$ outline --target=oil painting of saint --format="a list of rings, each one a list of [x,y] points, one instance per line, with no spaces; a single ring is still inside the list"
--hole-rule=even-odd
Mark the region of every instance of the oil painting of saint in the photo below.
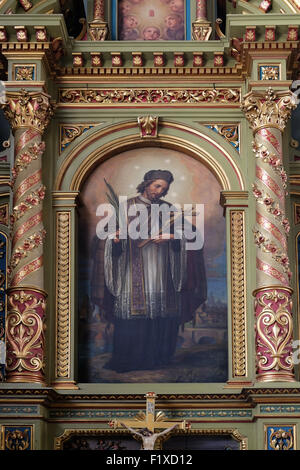
[[[220,187],[216,179],[203,164],[177,151],[147,147],[141,150],[137,149],[125,152],[116,156],[97,167],[87,180],[80,196],[79,219],[79,275],[78,279],[79,331],[79,378],[81,382],[198,382],[226,380],[227,356],[225,224],[221,208],[218,203]],[[108,201],[118,204],[117,195],[125,197],[126,203],[122,207],[126,222],[126,236],[122,236],[119,218],[115,228],[99,237],[99,227],[105,227],[107,220],[112,220],[111,214],[98,211],[103,206],[106,211]],[[179,224],[174,222],[182,215],[178,208],[185,204],[203,208],[203,234],[192,217],[187,224],[184,215]],[[170,210],[171,217],[164,219],[163,212]],[[215,192],[212,198],[212,186]],[[132,227],[139,230],[131,231]]]

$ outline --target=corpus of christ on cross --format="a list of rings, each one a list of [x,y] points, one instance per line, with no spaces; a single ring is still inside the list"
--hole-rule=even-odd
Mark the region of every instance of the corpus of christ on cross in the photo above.
[[[153,392],[149,392],[145,395],[146,401],[146,414],[140,411],[136,416],[134,420],[124,420],[120,421],[116,420],[109,422],[109,425],[115,429],[124,427],[124,425],[132,428],[137,429],[145,428],[152,433],[159,429],[167,429],[173,427],[177,424],[177,428],[180,429],[186,430],[190,428],[190,424],[185,421],[178,422],[174,421],[165,421],[165,416],[163,412],[155,413],[155,400],[158,396]]]

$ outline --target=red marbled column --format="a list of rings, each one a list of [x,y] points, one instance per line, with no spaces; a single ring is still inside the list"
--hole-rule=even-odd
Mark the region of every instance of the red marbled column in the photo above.
[[[45,355],[44,344],[45,312],[46,294],[44,290],[43,248],[45,233],[43,222],[43,202],[45,194],[45,188],[42,182],[42,155],[46,146],[42,140],[42,135],[53,113],[52,107],[49,101],[49,96],[43,93],[29,93],[24,90],[18,93],[7,93],[8,100],[4,110],[5,114],[11,125],[14,135],[15,154],[11,185],[13,192],[13,206],[10,218],[11,228],[11,249],[8,296],[8,309],[6,323],[6,340],[7,348],[6,381],[11,382],[37,382],[45,384],[44,369]]]
[[[253,149],[256,157],[255,180],[252,191],[256,201],[256,224],[254,230],[254,241],[256,245],[256,288],[254,292],[255,299],[257,374],[257,381],[295,381],[292,360],[293,326],[291,297],[292,293],[290,286],[291,273],[289,268],[288,247],[287,239],[290,227],[285,208],[285,204],[287,176],[283,166],[282,134],[286,124],[295,105],[295,98],[291,92],[274,92],[270,87],[265,93],[251,92],[245,96],[242,105],[254,133]]]
[[[94,0],[94,9],[93,20],[96,21],[105,21],[105,0]]]
[[[207,0],[196,0],[196,20],[199,21],[207,21]]]

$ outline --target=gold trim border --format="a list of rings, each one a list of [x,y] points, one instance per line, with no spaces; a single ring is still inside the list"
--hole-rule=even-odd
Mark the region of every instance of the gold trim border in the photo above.
[[[56,338],[55,361],[55,379],[70,379],[71,361],[70,333],[71,323],[70,307],[71,303],[71,251],[71,211],[67,210],[56,211],[56,284],[55,288],[56,294]]]
[[[230,210],[230,235],[231,257],[231,298],[232,332],[232,362],[233,378],[247,376],[247,332],[246,309],[246,281],[245,268],[246,264],[245,241],[245,210]]]
[[[36,64],[28,63],[16,63],[18,64],[13,64],[13,71],[12,69],[13,80],[19,82],[20,84],[25,82],[29,82],[31,83],[36,81],[37,79],[37,66]],[[18,80],[16,77],[16,70],[18,67],[22,67],[26,68],[31,67],[33,68],[33,78],[32,78],[28,80]]]
[[[276,86],[276,82],[279,81],[281,81],[282,74],[282,70],[281,63],[279,62],[275,63],[273,62],[267,63],[269,62],[262,62],[264,63],[259,62],[257,65],[257,76],[259,81],[264,82],[270,82],[274,84],[274,86]],[[277,78],[273,80],[264,79],[260,78],[260,68],[263,67],[278,67],[279,69],[279,78]]]

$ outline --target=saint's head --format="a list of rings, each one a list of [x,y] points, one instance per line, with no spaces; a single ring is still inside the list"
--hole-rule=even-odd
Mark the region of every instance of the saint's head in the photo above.
[[[173,176],[171,172],[167,170],[162,170],[151,170],[144,175],[144,179],[142,183],[138,185],[137,190],[142,196],[153,202],[163,197],[167,194],[170,185],[174,180]]]

